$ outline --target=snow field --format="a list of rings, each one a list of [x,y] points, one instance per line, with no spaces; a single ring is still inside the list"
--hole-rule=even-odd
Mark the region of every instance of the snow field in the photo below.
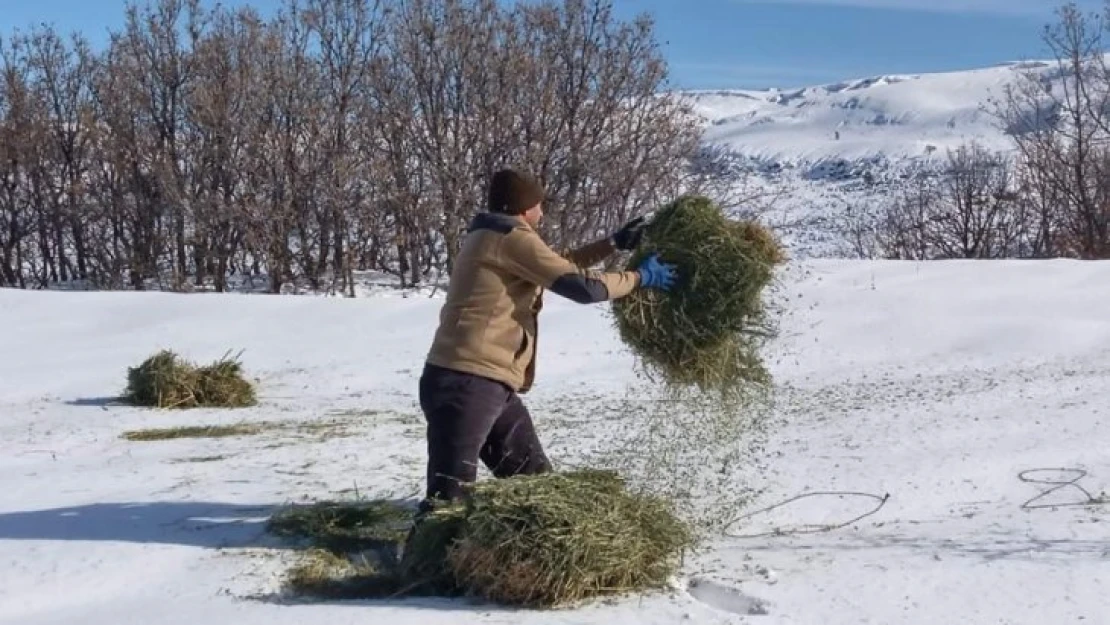
[[[522,612],[452,601],[292,602],[274,594],[291,551],[265,535],[262,524],[275,505],[331,497],[416,497],[423,480],[423,431],[414,389],[441,300],[427,297],[342,299],[292,296],[0,291],[0,398],[3,492],[0,498],[0,623],[302,623],[744,623],[804,624],[1107,623],[1110,505],[1095,503],[1076,487],[1064,487],[1033,503],[1061,507],[1022,509],[1050,485],[1019,480],[1019,472],[1043,468],[1082,469],[1077,484],[1096,498],[1109,489],[1110,323],[1105,322],[1110,264],[1065,261],[920,263],[812,261],[792,266],[776,299],[783,305],[782,334],[766,355],[779,386],[776,425],[764,455],[753,459],[742,480],[762,490],[749,512],[808,492],[849,491],[891,496],[878,511],[847,527],[816,533],[720,538],[689,560],[675,591],[555,612]],[[525,398],[556,460],[572,459],[583,439],[618,436],[605,416],[643,388],[603,306],[583,307],[551,297],[542,316],[538,388]],[[241,350],[246,371],[260,380],[260,406],[240,411],[155,412],[115,405],[127,369],[164,346],[200,362]],[[727,533],[745,535],[844,522],[876,507],[867,497],[811,496],[754,516]],[[142,442],[121,440],[121,432],[142,428],[241,422],[273,423],[258,436]],[[1033,479],[1064,483],[1080,474],[1052,471],[1030,474]]]

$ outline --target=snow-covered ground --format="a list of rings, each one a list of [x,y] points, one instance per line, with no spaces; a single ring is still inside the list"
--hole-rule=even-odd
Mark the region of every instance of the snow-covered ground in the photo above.
[[[1110,323],[1106,322],[1110,264],[1069,262],[873,263],[825,260],[794,266],[784,280],[782,334],[767,356],[780,387],[778,424],[751,486],[765,489],[748,512],[811,491],[856,491],[890,497],[879,511],[843,529],[776,536],[772,530],[846,521],[876,507],[868,497],[813,496],[752,517],[728,532],[752,537],[721,536],[686,563],[682,590],[555,612],[519,612],[453,600],[293,603],[274,597],[289,551],[265,537],[262,524],[275,507],[291,501],[336,497],[416,496],[423,476],[422,422],[415,404],[416,379],[441,300],[427,297],[347,299],[293,296],[0,291],[0,476],[0,622],[23,625],[89,624],[478,623],[551,624],[652,623],[883,624],[1110,623],[1110,504],[1022,509],[1048,485],[1020,480],[1020,472],[1058,467],[1087,473],[1044,471],[1025,475],[1039,481],[1073,480],[1096,497],[1110,488]],[[526,398],[557,460],[573,458],[578,440],[606,429],[603,415],[639,385],[603,306],[582,307],[552,298],[543,315],[538,389]],[[164,346],[203,362],[243,349],[242,361],[260,383],[261,405],[244,411],[153,412],[114,405],[127,368]],[[119,434],[135,428],[238,422],[242,419],[280,424],[254,437],[128,443]],[[1083,504],[1089,496],[1068,486],[1032,504]]]

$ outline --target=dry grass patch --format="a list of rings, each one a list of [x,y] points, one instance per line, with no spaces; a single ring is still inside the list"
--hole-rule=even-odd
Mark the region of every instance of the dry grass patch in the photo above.
[[[329,440],[340,438],[346,438],[355,436],[359,433],[349,428],[350,423],[342,420],[327,420],[323,421],[299,422],[290,424],[290,427],[305,437],[312,437],[318,442],[323,442]]]
[[[227,459],[227,456],[221,455],[215,455],[211,456],[198,456],[181,458],[173,460],[174,463],[204,463],[221,461]]]
[[[418,414],[385,410],[363,409],[337,409],[327,412],[329,416],[345,418],[348,422],[357,422],[365,419],[375,424],[384,423],[395,423],[407,425],[423,424],[423,417]]]
[[[383,574],[373,561],[363,556],[345,556],[323,549],[311,549],[302,555],[298,563],[288,571],[285,577],[286,588],[299,595],[328,599],[357,599],[371,597],[387,597],[397,592],[396,577],[390,574]]]
[[[259,435],[265,433],[282,433],[295,440],[274,442],[264,448],[274,448],[292,445],[307,439],[312,439],[316,442],[322,442],[333,439],[354,436],[357,432],[347,429],[347,423],[338,421],[264,421],[255,423],[244,423],[228,425],[206,425],[148,429],[125,432],[122,436],[128,440],[139,441],[164,440],[179,438],[214,438],[238,436]]]
[[[351,408],[347,409],[334,409],[329,411],[328,414],[332,416],[349,418],[366,417],[366,418],[379,416],[387,413],[383,411],[372,409]]]
[[[131,441],[156,441],[189,438],[218,438],[256,435],[261,433],[266,428],[256,424],[235,424],[233,425],[189,426],[169,428],[160,428],[129,431],[122,434],[122,438]],[[219,460],[222,457],[214,457]]]

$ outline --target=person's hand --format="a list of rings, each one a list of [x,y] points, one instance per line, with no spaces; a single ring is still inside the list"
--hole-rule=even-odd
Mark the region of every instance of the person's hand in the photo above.
[[[641,216],[629,221],[625,224],[612,236],[612,240],[615,247],[620,250],[627,251],[635,249],[638,245],[643,235],[643,231],[646,225],[644,217]]]
[[[675,266],[671,264],[660,263],[658,254],[652,254],[643,261],[638,268],[641,280],[641,288],[655,288],[665,292],[670,290],[673,285],[675,277]]]

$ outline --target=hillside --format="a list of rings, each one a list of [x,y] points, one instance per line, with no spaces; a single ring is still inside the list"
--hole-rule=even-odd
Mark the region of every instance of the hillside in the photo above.
[[[588,625],[712,624],[809,625],[999,623],[1095,623],[1105,616],[1108,506],[1088,499],[1110,489],[1110,461],[1105,453],[1110,395],[1110,324],[1105,323],[1110,265],[1067,261],[890,263],[817,261],[794,265],[780,292],[783,335],[767,354],[779,388],[776,426],[748,476],[735,482],[761,490],[749,511],[818,491],[853,491],[890,497],[880,510],[854,524],[827,532],[792,533],[811,524],[840,524],[876,507],[868,497],[824,495],[798,500],[737,524],[702,553],[691,554],[674,591],[557,612],[510,611],[464,601],[300,602],[276,594],[290,550],[264,534],[265,519],[285,502],[325,498],[416,496],[423,478],[423,425],[415,398],[416,381],[441,298],[340,298],[107,292],[70,293],[0,290],[5,359],[0,360],[0,470],[5,478],[0,514],[0,623],[27,625],[154,623],[165,625],[325,623]],[[620,437],[614,418],[644,390],[603,306],[584,307],[553,297],[544,313],[537,387],[527,401],[556,462],[572,461],[589,442]],[[128,368],[163,346],[204,361],[244,348],[243,364],[260,382],[260,406],[242,411],[153,412],[115,404]],[[240,422],[283,424],[250,437],[133,442],[119,438],[125,430]],[[1076,481],[1038,500],[1054,483]]]
[[[705,142],[733,150],[759,186],[777,191],[776,212],[783,220],[834,214],[849,204],[873,201],[897,189],[909,174],[936,165],[946,157],[946,151],[973,140],[992,150],[1010,150],[1013,146],[987,105],[991,98],[1001,98],[1005,85],[1013,82],[1021,72],[1032,70],[1051,81],[1057,71],[1054,63],[1029,61],[959,72],[875,76],[791,90],[740,91],[686,91],[705,122]],[[819,228],[793,235],[796,253],[819,256],[840,254],[833,236]]]

